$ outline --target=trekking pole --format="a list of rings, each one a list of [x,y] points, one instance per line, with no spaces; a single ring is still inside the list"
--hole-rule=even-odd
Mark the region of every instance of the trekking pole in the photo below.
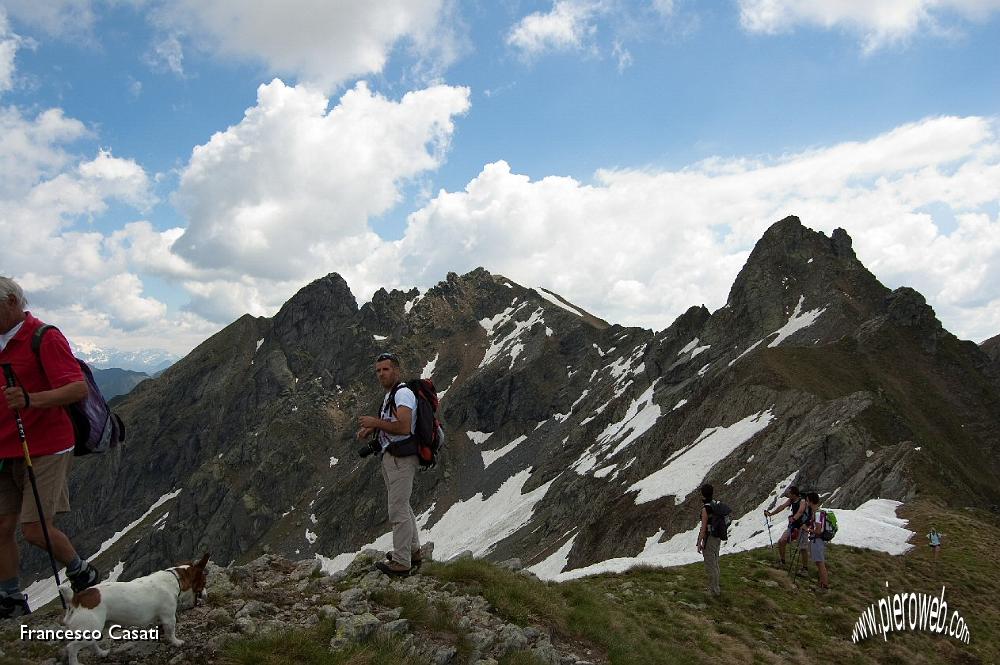
[[[773,554],[774,549],[774,545],[771,532],[771,524],[769,519],[766,513],[764,517],[767,530],[769,537],[770,548]]]
[[[797,536],[795,539],[789,538],[789,545],[793,545],[794,549],[789,557],[790,566],[788,571],[793,583],[798,573],[797,564],[798,566],[799,548],[799,540]]]
[[[19,410],[13,409],[19,437],[21,442],[24,459],[39,516],[49,558],[57,588],[57,593],[59,597],[64,610],[68,608],[62,594],[58,592],[58,588],[61,583],[59,577],[57,564],[54,555],[52,546],[32,464],[24,426]],[[12,366],[4,362],[2,367],[8,388],[16,387],[16,381]]]

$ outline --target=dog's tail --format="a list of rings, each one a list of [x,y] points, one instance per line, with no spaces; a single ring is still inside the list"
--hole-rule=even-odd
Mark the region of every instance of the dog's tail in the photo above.
[[[74,606],[71,602],[73,595],[73,593],[70,582],[65,582],[58,587],[59,594],[65,602],[66,608],[66,613],[63,619],[63,623],[66,624],[70,618],[74,610]]]

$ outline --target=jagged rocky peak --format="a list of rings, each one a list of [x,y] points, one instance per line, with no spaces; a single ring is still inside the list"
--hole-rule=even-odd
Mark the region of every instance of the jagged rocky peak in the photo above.
[[[851,239],[847,232],[838,228],[829,236],[805,227],[797,217],[789,216],[773,224],[756,244],[743,268],[735,280],[727,301],[728,315],[726,325],[737,320],[740,332],[761,336],[777,329],[797,314],[824,309],[839,316],[827,316],[828,321],[837,324],[827,330],[827,339],[850,332],[856,325],[884,307],[884,300],[889,292],[860,262],[854,252]]]
[[[363,305],[359,311],[361,323],[379,337],[386,337],[405,333],[404,324],[405,318],[413,304],[420,294],[418,289],[412,288],[407,291],[396,289],[388,291],[384,288],[380,288],[373,295],[371,300]]]
[[[1000,363],[1000,334],[986,340],[980,344],[980,348],[989,356],[992,361]]]
[[[1000,335],[995,336],[986,340],[979,345],[980,350],[984,353],[987,359],[985,363],[986,370],[994,379],[999,386],[1000,384]]]
[[[357,302],[346,281],[337,273],[331,273],[306,285],[284,304],[274,318],[275,327],[279,332],[289,327],[298,328],[300,333],[308,334],[312,330],[305,330],[303,326],[311,328],[318,324],[325,324],[335,320],[341,320],[353,317],[358,309]]]

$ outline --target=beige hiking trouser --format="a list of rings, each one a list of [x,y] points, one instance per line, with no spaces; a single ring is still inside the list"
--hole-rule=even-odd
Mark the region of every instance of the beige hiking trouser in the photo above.
[[[721,539],[711,536],[707,536],[703,548],[703,553],[708,580],[709,589],[712,594],[716,596],[720,595],[720,569],[719,564]]]
[[[382,456],[382,474],[386,484],[387,492],[388,515],[393,535],[393,552],[392,557],[394,562],[407,567],[411,567],[411,553],[417,553],[420,549],[420,544],[415,516],[410,505],[410,501],[415,473],[419,463],[417,456],[395,457],[385,452]]]

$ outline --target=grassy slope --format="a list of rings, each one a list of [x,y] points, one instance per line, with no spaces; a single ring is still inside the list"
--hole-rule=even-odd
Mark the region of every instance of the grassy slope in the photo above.
[[[787,573],[773,567],[770,550],[758,550],[722,558],[724,599],[715,603],[705,596],[703,566],[635,570],[623,575],[607,575],[559,585],[545,585],[517,579],[477,561],[434,567],[430,573],[454,580],[473,580],[501,612],[522,622],[529,616],[552,627],[567,638],[586,641],[608,654],[611,664],[720,663],[1000,663],[1000,614],[996,601],[1000,586],[993,568],[1000,529],[995,515],[948,509],[925,501],[903,509],[921,544],[907,555],[897,557],[833,544],[828,555],[833,589],[824,595],[815,593],[815,571],[807,581],[799,578],[794,586]],[[863,609],[887,594],[886,581],[890,592],[938,593],[944,584],[949,608],[957,609],[970,625],[971,643],[967,645],[936,635],[906,632],[890,636],[888,643],[870,638],[857,646],[851,642],[852,627]],[[935,565],[923,537],[932,524],[948,536],[940,559]]]
[[[713,602],[704,594],[704,573],[701,564],[667,569],[637,569],[621,575],[605,575],[562,584],[544,583],[474,560],[424,565],[424,572],[485,596],[498,614],[515,623],[549,626],[559,642],[572,644],[573,651],[598,663],[637,665],[679,663],[906,663],[1000,663],[1000,610],[997,603],[1000,585],[995,572],[995,544],[1000,542],[1000,520],[989,512],[946,508],[942,503],[923,500],[902,508],[919,545],[907,555],[895,556],[833,544],[828,553],[832,590],[824,595],[815,593],[815,572],[794,585],[785,571],[774,568],[771,550],[763,549],[722,558],[723,600]],[[939,594],[943,584],[950,609],[957,609],[970,626],[971,642],[968,646],[942,635],[906,632],[853,644],[850,639],[855,620],[866,607],[886,595],[888,591]],[[332,655],[325,649],[334,629],[326,621],[308,633],[272,637],[245,642],[231,650],[225,662],[248,664],[348,663],[392,665],[406,663],[398,644],[383,642],[362,645],[347,653]],[[421,609],[419,599],[383,598],[385,606],[402,606],[421,631],[453,635],[453,642],[463,654],[461,629],[437,608]],[[923,536],[933,525],[947,536],[940,560],[935,563]],[[0,634],[0,644],[10,657],[19,649],[12,627]],[[531,665],[532,660],[520,654],[507,662]],[[9,657],[0,663],[23,662]]]

